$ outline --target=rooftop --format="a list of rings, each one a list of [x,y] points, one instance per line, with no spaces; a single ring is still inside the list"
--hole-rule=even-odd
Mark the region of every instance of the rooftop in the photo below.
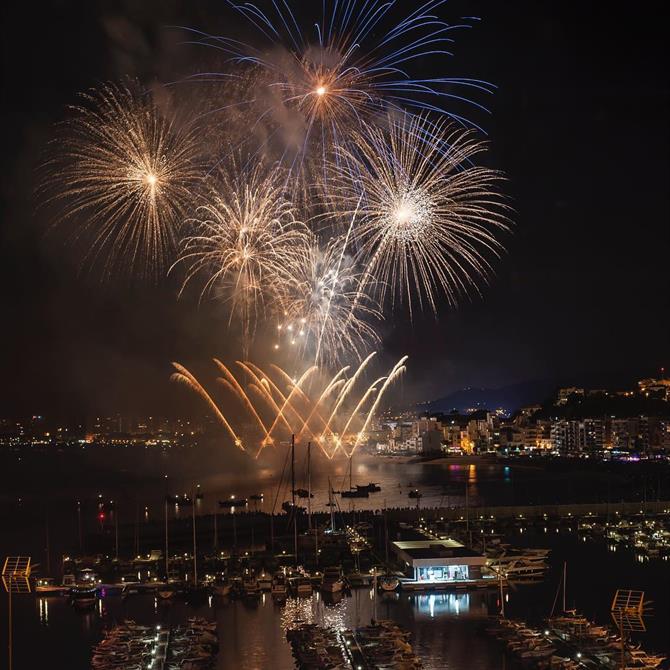
[[[404,541],[393,542],[394,547],[408,556],[413,559],[468,558],[481,557],[481,554],[469,549],[457,541],[449,539],[443,540],[428,539],[426,540]]]

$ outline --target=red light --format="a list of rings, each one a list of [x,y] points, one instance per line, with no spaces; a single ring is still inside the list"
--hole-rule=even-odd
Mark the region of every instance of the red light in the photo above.
[[[98,515],[98,517],[100,521],[104,521],[105,517],[105,514],[102,512],[101,511]]]

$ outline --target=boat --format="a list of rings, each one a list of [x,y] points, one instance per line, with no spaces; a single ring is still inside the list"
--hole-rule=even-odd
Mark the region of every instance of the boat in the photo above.
[[[95,606],[98,598],[97,591],[97,587],[85,585],[86,586],[76,586],[71,588],[69,595],[71,603],[76,607],[82,609],[86,609]]]
[[[70,590],[71,586],[59,585],[55,584],[55,579],[50,577],[43,577],[36,580],[34,589],[36,593],[47,596],[51,595],[55,596],[68,594]]]
[[[272,581],[273,581],[271,576],[264,572],[259,575],[257,579],[259,587],[261,591],[271,591],[272,585]]]
[[[215,595],[223,598],[227,597],[231,594],[232,588],[232,583],[228,581],[223,581],[225,582],[215,583],[213,587]]]
[[[346,573],[346,581],[350,587],[364,587],[369,586],[372,580],[372,575],[368,573],[363,573],[357,570]]]
[[[305,576],[296,578],[293,582],[293,587],[294,591],[297,596],[311,596],[313,592],[313,587],[311,581]]]
[[[192,499],[185,494],[181,496],[177,495],[166,495],[165,501],[172,504],[181,505],[187,505],[187,506],[192,504]]]
[[[232,494],[229,499],[225,500],[226,501],[219,500],[219,506],[225,508],[230,507],[243,506],[247,506],[248,502],[247,498],[238,498]]]
[[[313,498],[315,494],[311,494],[307,489],[299,488],[294,490],[294,492],[297,497],[302,498]]]
[[[272,580],[271,591],[272,597],[278,600],[281,600],[286,598],[288,594],[288,588],[286,579],[284,574],[280,572],[275,575]]]
[[[291,501],[284,501],[282,504],[282,510],[289,514],[294,510],[298,513],[304,513],[307,511],[306,508],[298,505],[294,505]]]
[[[387,574],[378,578],[378,587],[380,591],[385,592],[394,592],[398,590],[400,583],[399,578],[393,575]]]
[[[249,498],[254,501],[263,501],[264,497],[264,494],[260,493],[261,494],[252,494]]]
[[[325,568],[323,578],[321,585],[321,590],[328,593],[333,593],[341,591],[344,587],[344,581],[342,577],[341,567],[335,566]]]
[[[550,550],[542,549],[519,549],[503,546],[487,550],[488,566],[494,572],[502,572],[508,579],[512,580],[542,578],[548,569],[547,558]]]
[[[243,585],[244,595],[248,597],[254,597],[259,596],[261,591],[259,583],[257,579],[254,575],[249,575],[243,579]]]
[[[412,499],[420,499],[422,496],[421,492],[417,489],[413,489],[408,492],[408,497]]]
[[[178,588],[178,584],[174,582],[171,582],[160,584],[156,590],[156,596],[159,603],[163,603],[168,604],[174,600],[177,593]]]
[[[368,498],[370,493],[366,490],[368,489],[362,490],[355,488],[348,491],[342,491],[340,495],[343,498]]]
[[[381,487],[376,483],[371,482],[365,485],[356,485],[356,490],[366,490],[370,493],[375,493],[381,491]]]
[[[349,490],[343,490],[339,492],[342,498],[352,499],[357,498],[368,498],[371,491],[376,493],[376,490],[381,490],[376,484],[358,485],[354,486],[352,482],[352,475],[353,453],[349,458]],[[369,487],[378,487],[374,490]]]

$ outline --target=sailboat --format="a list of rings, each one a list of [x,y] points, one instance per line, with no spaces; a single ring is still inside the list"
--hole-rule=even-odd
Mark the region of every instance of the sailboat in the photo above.
[[[368,487],[354,487],[352,484],[352,470],[353,452],[349,459],[349,491],[341,491],[341,498],[369,498],[370,491]]]
[[[399,588],[400,582],[398,577],[392,574],[389,569],[388,542],[388,527],[386,510],[386,506],[384,509],[384,536],[385,558],[386,574],[380,577],[377,581],[379,590],[386,592],[394,592]]]

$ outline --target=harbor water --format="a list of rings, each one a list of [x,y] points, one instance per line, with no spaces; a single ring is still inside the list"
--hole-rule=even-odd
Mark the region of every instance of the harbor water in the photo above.
[[[332,603],[318,593],[307,599],[289,598],[283,606],[275,605],[268,593],[256,601],[211,599],[194,606],[178,600],[168,606],[160,605],[152,594],[102,597],[93,611],[78,612],[63,597],[15,596],[13,604],[15,670],[39,668],[82,670],[89,668],[92,650],[107,628],[128,618],[140,624],[178,624],[195,615],[218,623],[219,649],[216,668],[289,670],[295,666],[285,632],[291,625],[303,621],[344,628],[367,624],[372,618],[391,619],[411,632],[413,647],[427,669],[494,670],[516,667],[500,645],[483,631],[486,618],[501,611],[498,591],[449,592],[374,596],[370,588],[360,588]],[[73,462],[69,470],[53,471],[50,476],[25,476],[22,465],[15,464],[10,486],[2,493],[2,534],[0,541],[2,554],[30,554],[44,575],[47,559],[51,562],[51,575],[57,572],[58,556],[77,545],[76,500],[93,502],[99,493],[115,501],[130,523],[137,508],[145,519],[160,519],[166,487],[164,473],[168,471],[171,493],[184,493],[198,481],[204,494],[196,513],[209,514],[229,495],[265,494],[257,507],[269,511],[275,496],[279,502],[290,497],[285,490],[277,493],[281,465],[258,469],[242,477],[226,471],[167,461],[135,468],[131,461],[113,469]],[[417,505],[406,497],[411,485],[421,490],[420,509],[474,505],[549,504],[559,502],[599,502],[620,497],[632,481],[639,499],[659,495],[666,482],[652,474],[629,476],[590,469],[574,473],[533,464],[505,464],[483,461],[432,464],[363,458],[352,467],[354,483],[378,482],[383,491],[353,502],[358,509],[409,508]],[[670,655],[669,561],[643,558],[626,549],[611,550],[606,542],[580,536],[575,527],[559,530],[518,526],[508,531],[518,546],[551,548],[550,569],[542,583],[513,585],[504,591],[506,614],[539,624],[551,612],[565,561],[568,567],[567,604],[600,624],[609,624],[609,608],[616,588],[641,589],[655,606],[640,640],[648,650]],[[346,461],[315,471],[313,507],[324,513],[329,477],[335,489],[348,487]],[[3,594],[0,603],[0,667],[4,667],[7,638],[7,597]],[[86,532],[95,531],[95,515],[87,508]],[[170,514],[192,514],[190,508]]]

